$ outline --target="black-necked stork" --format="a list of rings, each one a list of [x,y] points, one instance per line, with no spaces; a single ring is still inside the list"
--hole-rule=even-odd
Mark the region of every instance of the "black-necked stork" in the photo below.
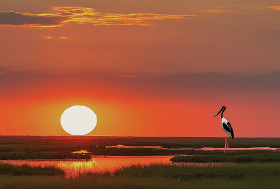
[[[215,117],[221,113],[222,128],[225,133],[229,135],[229,138],[230,136],[233,140],[234,138],[234,133],[232,128],[230,122],[227,121],[223,116],[224,111],[226,110],[226,106],[222,106],[221,110],[213,117]],[[225,136],[225,152],[226,152],[228,147],[227,136]]]

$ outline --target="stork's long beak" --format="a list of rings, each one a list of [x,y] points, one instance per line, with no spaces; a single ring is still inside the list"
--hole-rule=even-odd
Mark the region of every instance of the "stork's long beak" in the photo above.
[[[214,118],[222,112],[223,108],[223,106],[218,113],[212,118]]]

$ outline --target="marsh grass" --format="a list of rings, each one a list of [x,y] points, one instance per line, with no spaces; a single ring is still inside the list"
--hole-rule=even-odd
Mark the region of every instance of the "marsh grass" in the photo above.
[[[171,161],[176,162],[194,162],[198,163],[217,162],[234,162],[239,163],[260,162],[280,162],[280,152],[268,151],[241,151],[237,152],[228,152],[225,154],[222,152],[214,152],[211,154],[201,154],[189,156],[176,156],[172,158],[171,157]]]
[[[53,167],[44,167],[46,168],[38,167],[31,167],[27,165],[16,166],[7,164],[0,164],[0,175],[12,175],[16,176],[23,175],[60,175],[64,175],[64,172],[61,170],[57,169]]]
[[[229,164],[224,162],[224,164],[220,164],[212,165],[214,164],[206,165],[208,164],[198,166],[194,164],[185,166],[180,164],[179,165],[173,164],[175,165],[162,165],[138,166],[132,166],[115,172],[114,176],[122,176],[145,177],[159,177],[157,176],[163,177],[186,180],[204,178],[216,178],[231,179],[229,180],[236,179],[240,179],[260,177],[280,177],[280,163],[257,163],[239,164],[233,163]]]
[[[77,179],[75,180],[66,180],[62,177],[54,176],[34,176],[30,177],[26,176],[20,176],[16,178],[9,176],[0,176],[1,184],[1,189],[39,189],[37,188],[44,189],[86,189],[90,188],[103,189],[167,189],[175,189],[179,188],[188,189],[215,189],[219,188],[236,189],[236,188],[249,189],[253,188],[256,189],[262,189],[267,188],[274,189],[278,189],[280,184],[279,179],[275,178],[261,178],[246,180],[225,180],[220,178],[218,179],[199,179],[187,181],[182,180],[178,179],[168,179],[160,177],[152,178],[119,177],[107,177],[97,178],[97,177]]]
[[[89,159],[91,158],[90,155],[86,154],[85,155],[79,154],[74,154],[68,151],[13,151],[11,152],[4,152],[0,153],[0,158],[1,160],[5,160],[12,159],[10,160],[27,159]]]
[[[52,137],[28,136],[0,136],[0,159],[4,160],[9,159],[90,159],[90,154],[81,155],[83,154],[72,154],[73,151],[86,150],[90,152],[94,155],[121,156],[140,156],[163,155],[173,155],[184,154],[188,155],[203,154],[217,154],[220,152],[192,150],[175,150],[153,149],[130,149],[106,148],[106,146],[117,145],[119,144],[131,146],[161,146],[165,148],[190,148],[213,147],[224,147],[224,138],[219,138],[211,137],[213,138],[181,137],[108,137],[86,136]],[[238,138],[229,141],[230,147],[280,147],[280,138]]]
[[[280,163],[252,163],[240,164],[232,163],[230,164],[222,164],[218,166],[206,166],[202,167],[192,166],[168,165],[134,166],[117,171],[113,176],[105,174],[82,176],[76,179],[66,180],[61,176],[12,176],[0,175],[1,187],[2,189],[9,188],[11,189],[16,188],[29,189],[38,188],[43,189],[51,188],[55,189],[92,188],[100,188],[105,189],[109,188],[122,189],[134,189],[147,188],[151,189],[162,188],[164,189],[169,188],[199,188],[203,189],[222,188],[258,188],[279,188],[280,180]]]
[[[16,166],[4,164],[0,164],[0,188],[6,189],[31,189],[35,188],[46,189],[76,189],[91,188],[139,189],[145,188],[154,189],[159,188],[163,189],[168,188],[200,188],[204,189],[221,188],[254,188],[258,189],[263,188],[279,188],[280,184],[280,152],[264,151],[230,151],[224,155],[222,151],[178,150],[140,149],[109,149],[104,146],[123,144],[121,145],[142,146],[161,146],[167,148],[172,148],[183,147],[187,148],[216,147],[223,147],[224,143],[224,138],[195,138],[173,137],[162,137],[158,138],[150,137],[28,137],[30,136],[20,137],[0,136],[0,159],[83,159],[90,158],[90,155],[73,154],[70,152],[81,150],[86,150],[91,152],[95,155],[159,155],[184,154],[190,156],[177,156],[171,159],[177,162],[191,162],[206,163],[205,166],[175,164],[169,165],[157,165],[143,166],[137,165],[129,167],[125,167],[117,171],[113,175],[109,173],[90,174],[84,175],[74,179],[66,180],[62,171],[53,167],[30,167],[26,165]],[[229,141],[231,147],[280,147],[280,138],[238,138]],[[205,162],[221,162],[213,166]]]

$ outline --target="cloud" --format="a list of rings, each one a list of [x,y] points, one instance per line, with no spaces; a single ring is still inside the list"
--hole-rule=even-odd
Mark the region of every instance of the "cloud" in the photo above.
[[[54,36],[50,36],[44,35],[46,36],[41,36],[45,39],[52,39],[53,37]]]
[[[5,67],[0,65],[0,72],[2,73],[6,73],[11,71],[9,69]]]
[[[10,70],[0,65],[1,78],[5,77],[7,80],[0,80],[0,88],[9,87],[11,88],[32,83],[39,83],[50,82],[54,84],[58,82],[58,80],[66,83],[70,83],[73,81],[78,81],[78,83],[83,84],[87,83],[93,85],[99,82],[107,83],[113,86],[120,86],[128,89],[134,91],[149,93],[155,93],[159,95],[164,95],[162,94],[178,96],[192,95],[217,94],[217,98],[224,94],[240,95],[244,93],[253,94],[271,93],[280,94],[280,88],[279,84],[280,80],[280,71],[272,72],[267,74],[257,75],[232,74],[214,73],[198,73],[194,74],[186,73],[170,75],[151,75],[141,74],[141,76],[130,74],[119,74],[115,73],[109,74],[100,74],[92,72],[84,73],[67,73],[59,72],[55,73],[43,72],[19,71]]]
[[[43,37],[41,38],[48,39],[66,39],[69,37],[65,36],[58,36],[48,35],[44,35],[40,37]]]
[[[54,7],[50,13],[33,14],[29,13],[7,12],[0,12],[0,25],[26,25],[47,27],[56,26],[79,24],[105,25],[129,25],[148,26],[152,25],[152,21],[156,20],[177,19],[183,19],[190,16],[198,16],[196,15],[185,15],[167,14],[145,13],[132,13],[124,14],[104,12],[99,12],[95,9],[86,7]]]
[[[33,14],[27,13],[9,12],[0,12],[0,25],[37,25],[46,26],[57,25],[61,23],[65,18],[65,17],[57,15],[47,14]]]
[[[65,75],[64,73],[60,72],[56,73],[55,76],[57,76],[61,77]]]
[[[63,15],[68,17],[69,18],[62,23],[70,23],[83,24],[88,23],[94,25],[151,25],[153,24],[149,21],[155,20],[174,19],[183,19],[188,16],[197,16],[195,15],[176,15],[166,14],[144,13],[137,13],[121,14],[115,13],[99,12],[92,8],[80,7],[54,7],[53,10],[58,14]]]
[[[131,78],[132,79],[141,78],[141,77],[133,75],[120,75],[117,77],[122,78]]]
[[[280,11],[280,6],[267,6],[269,7],[265,7],[267,8]]]
[[[232,12],[231,10],[223,9],[209,9],[202,11],[204,12],[216,14],[218,14]]]

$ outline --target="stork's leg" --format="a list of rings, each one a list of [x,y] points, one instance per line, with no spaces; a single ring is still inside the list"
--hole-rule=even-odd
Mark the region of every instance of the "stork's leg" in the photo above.
[[[228,151],[229,146],[228,145],[227,136],[226,138],[226,151]]]
[[[225,146],[224,153],[226,153],[227,144],[227,140],[225,135]]]
[[[224,153],[226,153],[227,152],[229,147],[228,144],[227,140],[227,136],[225,136],[225,148]]]

